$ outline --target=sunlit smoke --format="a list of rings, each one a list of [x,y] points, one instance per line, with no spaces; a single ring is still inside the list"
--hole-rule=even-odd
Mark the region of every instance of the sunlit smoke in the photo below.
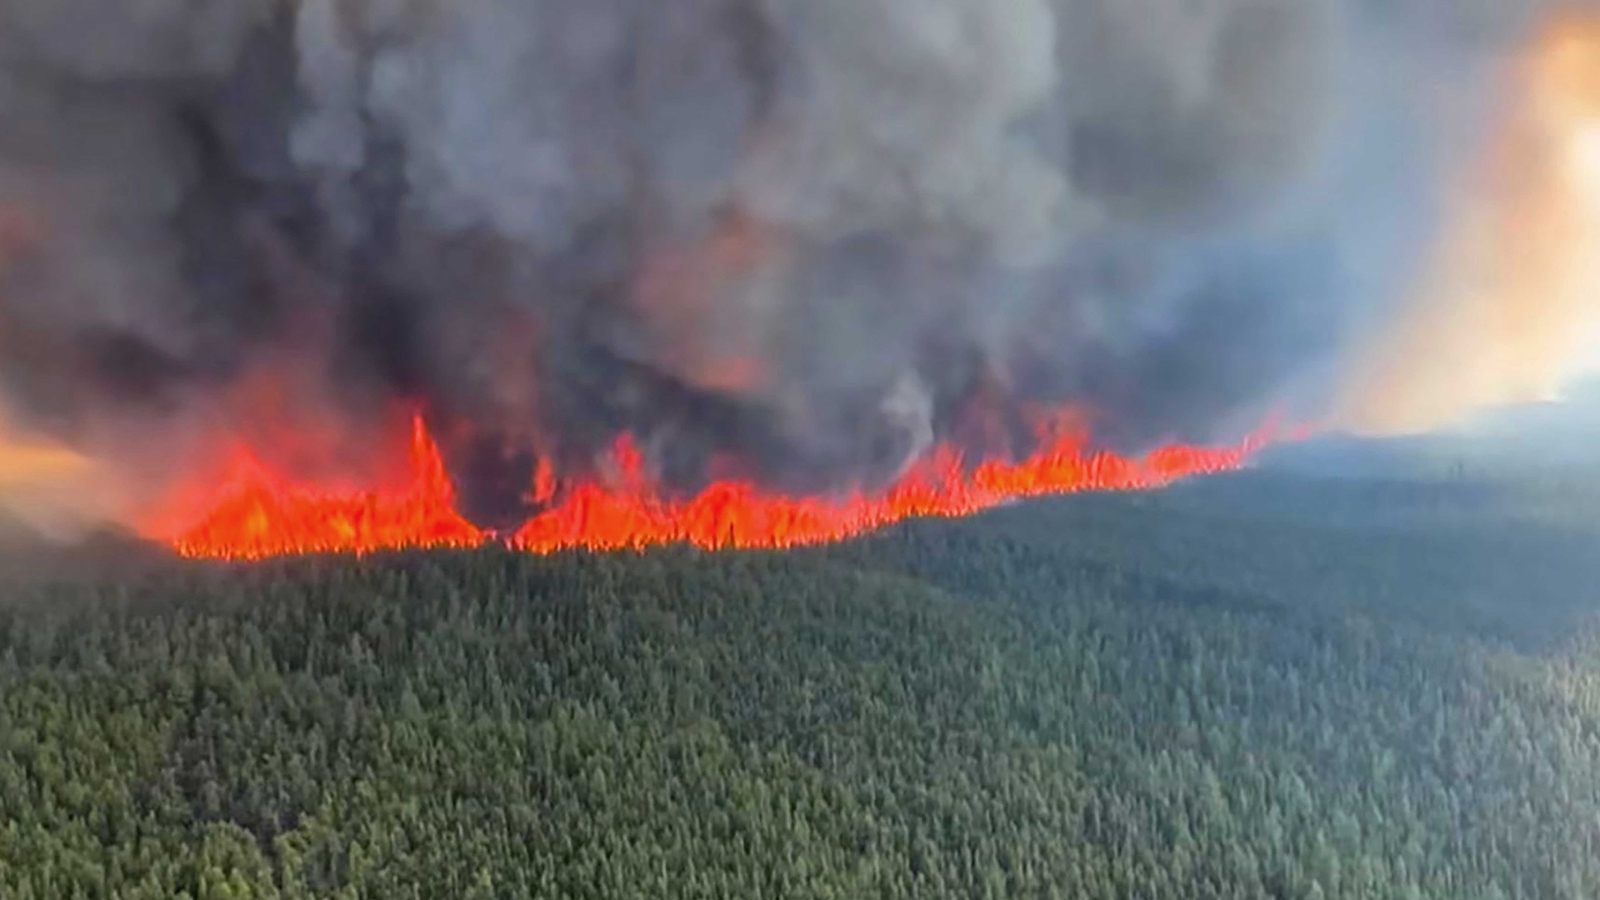
[[[1565,18],[1544,29],[1515,67],[1515,90],[1488,149],[1447,208],[1447,227],[1403,313],[1362,354],[1339,419],[1354,431],[1419,432],[1445,426],[1485,407],[1555,399],[1572,379],[1594,365],[1600,328],[1600,22]]]
[[[54,441],[32,435],[8,423],[5,416],[0,413],[0,515],[43,535],[63,540],[76,538],[88,531],[128,515],[129,504],[110,468],[78,451]]]

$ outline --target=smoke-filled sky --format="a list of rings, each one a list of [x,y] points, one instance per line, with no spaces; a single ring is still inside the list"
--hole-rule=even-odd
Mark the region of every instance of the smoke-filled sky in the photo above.
[[[623,430],[636,436],[663,482],[688,489],[728,469],[795,492],[883,483],[941,439],[982,453],[1021,452],[1032,412],[1069,405],[1087,413],[1100,440],[1119,448],[1232,437],[1275,409],[1314,419],[1337,407],[1352,421],[1380,421],[1366,397],[1424,377],[1414,358],[1453,307],[1439,269],[1457,265],[1461,209],[1515,206],[1483,169],[1527,85],[1518,73],[1562,7],[1500,0],[141,0],[0,0],[0,375],[9,433],[52,441],[154,486],[179,475],[223,435],[273,443],[305,466],[359,466],[364,438],[400,407],[425,409],[479,515],[512,517],[536,454],[579,473]]]
[[[1495,110],[1492,128],[1468,167],[1451,177],[1457,184],[1445,200],[1436,234],[1397,309],[1383,320],[1380,331],[1359,345],[1345,373],[1340,411],[1346,423],[1365,430],[1414,432],[1449,426],[1479,408],[1552,400],[1577,376],[1594,373],[1600,362],[1600,21],[1567,15],[1550,16],[1503,76],[1510,88]]]

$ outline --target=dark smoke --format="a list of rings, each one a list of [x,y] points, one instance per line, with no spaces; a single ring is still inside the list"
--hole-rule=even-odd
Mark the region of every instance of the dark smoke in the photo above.
[[[1078,403],[1093,415],[1101,439],[1130,450],[1163,438],[1206,439],[1263,411],[1308,364],[1337,350],[1342,327],[1377,300],[1344,297],[1383,286],[1354,269],[1392,270],[1393,221],[1434,182],[1434,123],[1415,120],[1453,58],[1511,45],[1526,8],[1424,0],[676,0],[0,0],[0,358],[6,394],[35,427],[80,443],[180,433],[257,367],[286,366],[354,420],[394,399],[425,403],[481,518],[513,520],[536,452],[580,471],[623,430],[633,432],[666,482],[691,489],[720,466],[797,491],[885,481],[939,438],[969,441],[974,415],[998,420],[1014,442],[1032,404]],[[1374,183],[1373,170],[1420,175]]]

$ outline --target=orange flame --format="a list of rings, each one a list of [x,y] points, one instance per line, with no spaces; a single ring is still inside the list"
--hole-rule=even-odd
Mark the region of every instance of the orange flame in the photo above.
[[[324,552],[366,553],[381,550],[426,547],[471,547],[483,542],[485,535],[455,510],[456,495],[437,446],[419,416],[412,426],[408,482],[395,490],[322,490],[303,484],[265,465],[248,447],[239,446],[231,456],[230,473],[218,491],[197,493],[195,499],[178,507],[202,508],[207,497],[221,497],[197,521],[169,513],[165,520],[184,522],[177,528],[156,524],[146,530],[165,539],[180,555],[201,558],[258,559],[275,556]]]
[[[667,499],[645,474],[644,456],[629,437],[620,438],[613,451],[618,476],[609,487],[590,481],[558,490],[548,465],[540,465],[532,489],[540,500],[555,503],[509,538],[511,547],[539,553],[576,548],[611,550],[681,542],[704,548],[781,548],[846,539],[911,517],[951,517],[974,513],[1018,498],[1087,490],[1121,490],[1157,487],[1186,476],[1236,469],[1268,438],[1265,432],[1233,448],[1209,449],[1174,444],[1136,461],[1108,453],[1087,453],[1083,431],[1062,429],[1030,458],[1019,462],[989,461],[969,469],[955,450],[941,447],[880,496],[857,492],[834,498],[789,498],[738,481],[718,481],[688,500]],[[179,508],[204,511],[196,517],[168,516],[147,531],[187,557],[243,559],[321,552],[367,553],[386,549],[477,546],[492,539],[457,512],[454,492],[438,449],[419,416],[413,425],[407,482],[391,490],[321,490],[271,469],[245,446],[234,451],[230,475],[219,489],[198,491]]]
[[[1265,437],[1252,437],[1238,447],[1213,449],[1176,445],[1162,448],[1139,462],[1108,453],[1085,454],[1082,436],[1069,433],[1020,463],[988,461],[967,472],[958,452],[945,446],[917,465],[890,490],[876,497],[856,492],[840,499],[790,498],[768,493],[748,483],[717,482],[690,500],[665,500],[641,477],[642,457],[629,439],[619,441],[615,454],[625,473],[624,486],[613,491],[588,483],[571,492],[563,503],[531,520],[513,539],[513,546],[538,553],[574,548],[619,549],[680,542],[708,549],[739,548],[783,548],[838,541],[911,518],[966,516],[1019,498],[1091,490],[1126,490],[1158,487],[1187,476],[1240,468]]]

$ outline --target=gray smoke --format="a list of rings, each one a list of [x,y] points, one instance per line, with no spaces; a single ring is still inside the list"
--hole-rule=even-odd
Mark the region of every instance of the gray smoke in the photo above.
[[[1030,404],[1076,403],[1092,413],[1103,440],[1131,448],[1162,438],[1205,439],[1259,412],[1307,365],[1333,352],[1346,321],[1378,302],[1354,269],[1395,267],[1377,248],[1400,245],[1393,220],[1433,182],[1435,123],[1414,118],[1456,59],[1488,59],[1527,25],[1528,4],[1345,0],[96,0],[0,0],[0,366],[6,393],[37,427],[80,442],[181,428],[258,366],[286,363],[353,418],[391,398],[426,403],[485,516],[510,515],[532,451],[580,470],[621,431],[634,432],[668,482],[693,488],[714,456],[737,458],[756,478],[801,491],[886,480],[939,438],[972,442],[974,410],[1017,426]]]

